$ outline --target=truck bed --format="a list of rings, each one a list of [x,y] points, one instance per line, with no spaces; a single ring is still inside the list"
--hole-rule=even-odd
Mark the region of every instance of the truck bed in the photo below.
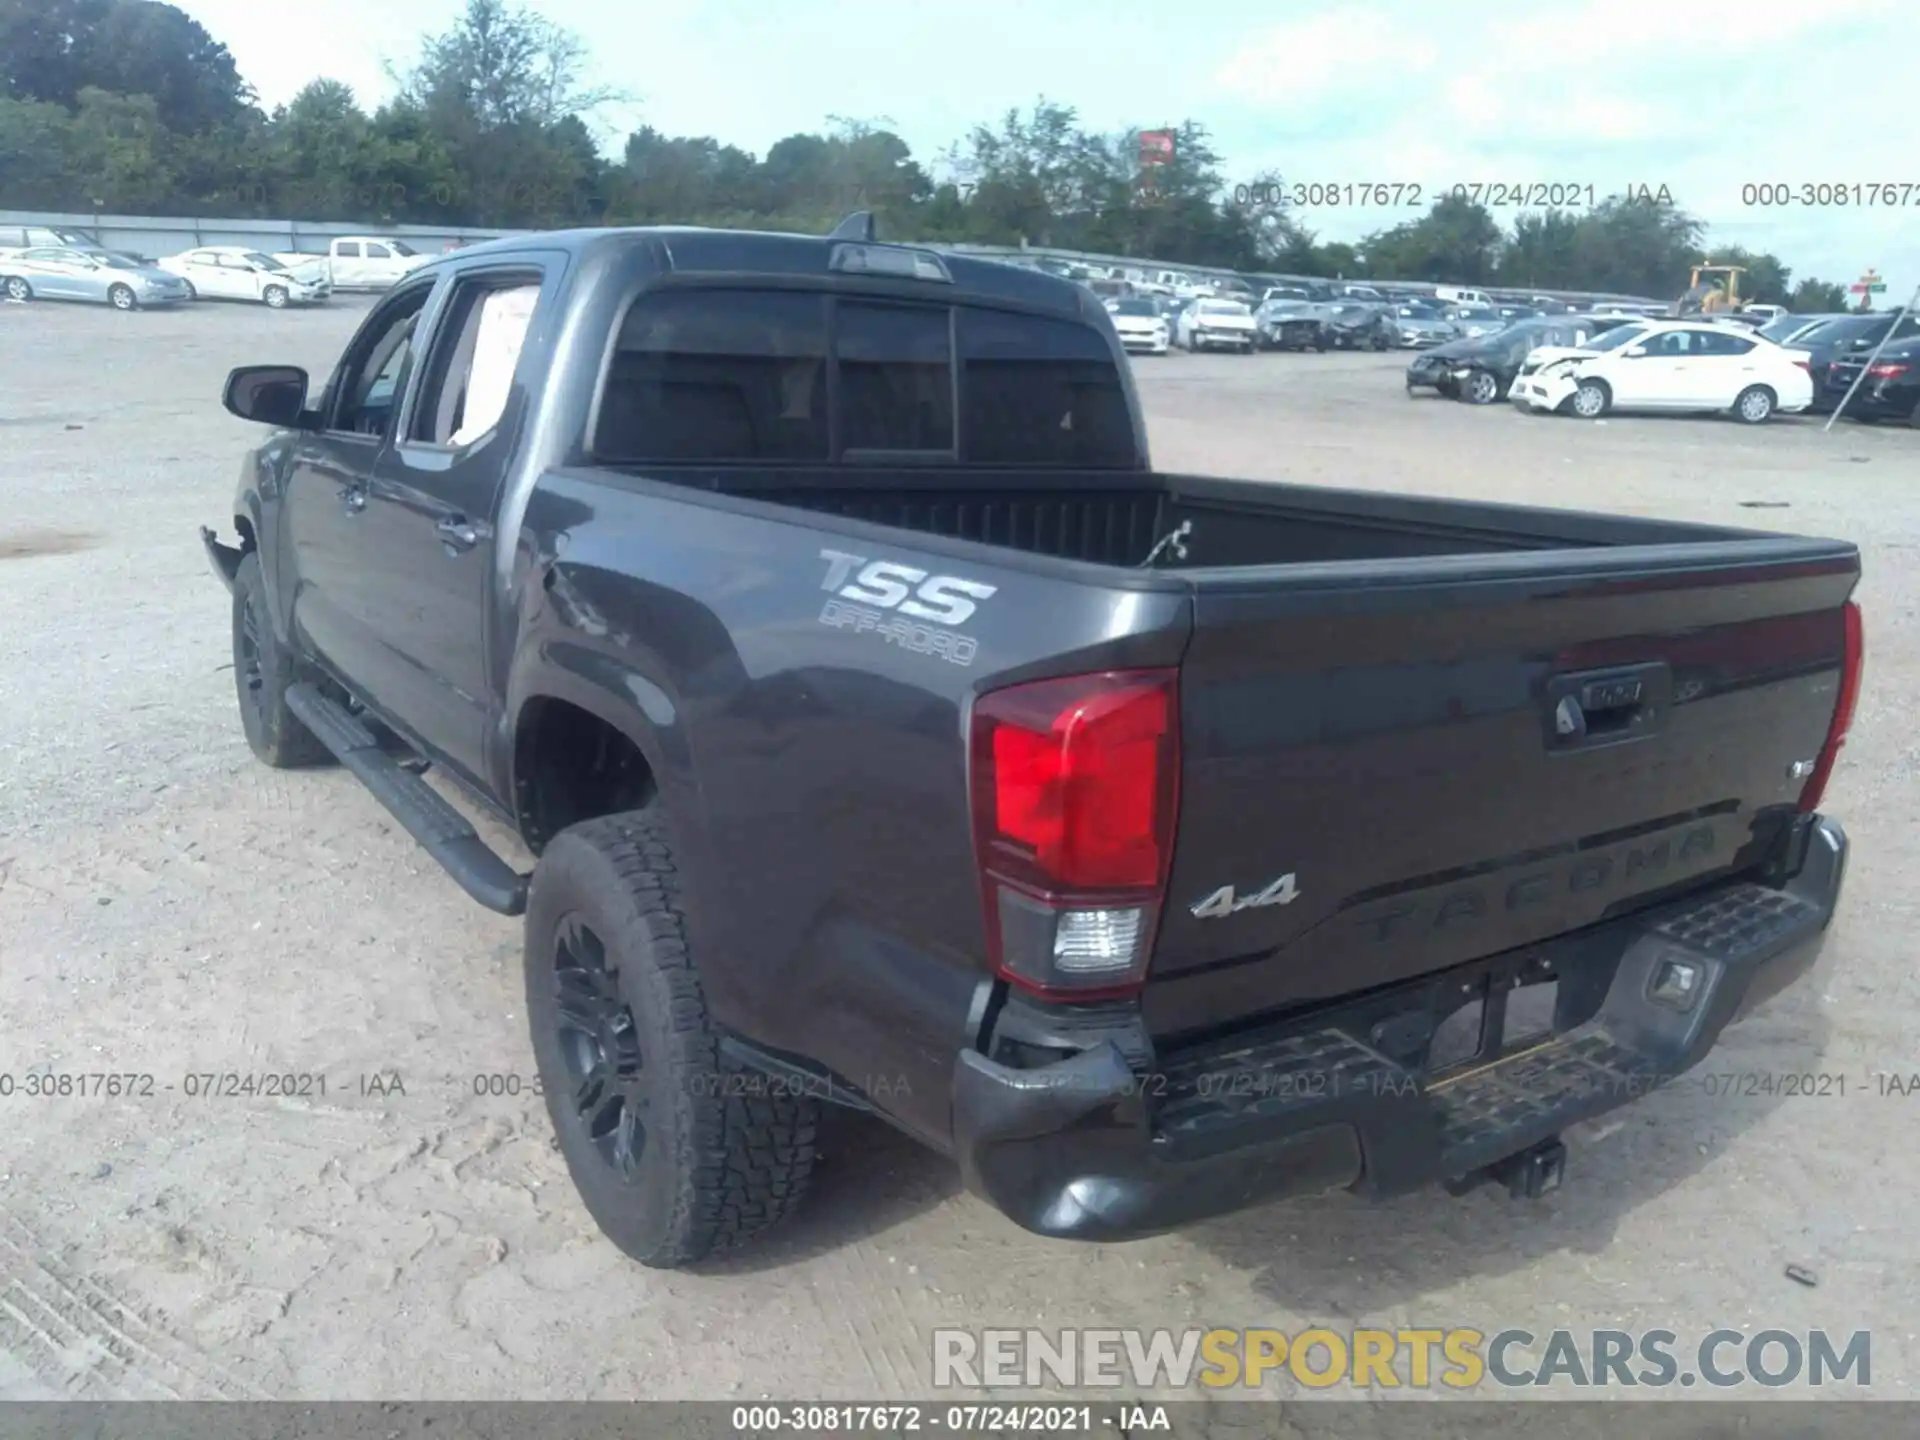
[[[1153,472],[1052,472],[928,469],[815,472],[773,469],[700,469],[648,469],[646,477],[735,497],[1029,553],[1117,567],[1141,567],[1160,540],[1187,523],[1183,555],[1168,549],[1154,563],[1158,569],[1265,566],[1560,550],[1750,538],[1750,532],[1558,510]]]

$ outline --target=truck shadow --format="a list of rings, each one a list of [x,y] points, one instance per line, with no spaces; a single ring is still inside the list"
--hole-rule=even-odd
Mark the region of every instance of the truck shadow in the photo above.
[[[962,1188],[954,1162],[932,1151],[878,1118],[832,1105],[823,1109],[815,1171],[806,1199],[789,1220],[737,1252],[719,1255],[699,1268],[704,1275],[745,1275],[779,1269],[832,1253],[905,1224],[952,1198]]]
[[[1492,1185],[1456,1199],[1437,1186],[1377,1204],[1343,1192],[1282,1203],[1211,1222],[1190,1232],[1192,1241],[1245,1274],[1260,1294],[1293,1310],[1329,1316],[1377,1316],[1464,1282],[1523,1269],[1554,1253],[1598,1254],[1614,1243],[1623,1218],[1696,1175],[1722,1165],[1729,1141],[1769,1121],[1780,1107],[1821,1107],[1863,1102],[1856,1094],[1866,1077],[1849,1075],[1845,1093],[1781,1094],[1819,1079],[1830,1031],[1814,996],[1778,1002],[1727,1033],[1715,1055],[1673,1085],[1565,1134],[1569,1154],[1564,1188],[1538,1202],[1519,1201]]]

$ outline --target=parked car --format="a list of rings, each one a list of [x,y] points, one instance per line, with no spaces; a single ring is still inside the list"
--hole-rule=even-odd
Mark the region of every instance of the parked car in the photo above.
[[[1383,350],[1397,348],[1401,340],[1396,308],[1386,303],[1344,299],[1321,307],[1321,344],[1325,349],[1362,349]]]
[[[1846,315],[1796,337],[1792,347],[1807,352],[1815,391],[1811,409],[1816,413],[1830,413],[1837,396],[1827,385],[1829,366],[1836,360],[1869,354],[1883,339],[1892,345],[1920,335],[1920,315],[1909,315],[1903,309],[1889,312]]]
[[[1171,333],[1167,320],[1151,300],[1139,296],[1109,300],[1107,307],[1124,349],[1165,356],[1169,349]]]
[[[1447,314],[1462,338],[1476,338],[1496,332],[1506,323],[1496,309],[1489,305],[1469,304],[1457,304],[1449,307]]]
[[[1828,367],[1826,386],[1830,399],[1829,409],[1837,410],[1844,404],[1844,416],[1865,421],[1899,420],[1920,429],[1920,339],[1892,342],[1875,357],[1864,355],[1834,360]],[[1846,393],[1864,368],[1865,374],[1851,400],[1846,400]]]
[[[1445,396],[1482,406],[1505,398],[1530,357],[1544,348],[1575,351],[1606,330],[1635,322],[1625,320],[1579,316],[1550,316],[1523,320],[1494,333],[1455,339],[1414,358],[1407,370],[1404,383],[1409,396],[1429,388]]]
[[[240,300],[264,304],[271,308],[323,303],[331,296],[332,286],[324,264],[315,259],[296,268],[264,252],[238,246],[207,246],[160,259],[157,266],[185,279],[194,298]]]
[[[1843,313],[1820,313],[1802,315],[1788,314],[1777,318],[1762,326],[1757,333],[1763,338],[1780,345],[1791,346],[1802,336],[1807,334],[1832,320],[1846,318]]]
[[[379,290],[388,288],[434,257],[423,256],[403,241],[387,237],[345,236],[332,239],[325,255],[318,257],[296,253],[282,253],[275,257],[290,265],[299,265],[319,259],[324,262],[328,279],[334,290]]]
[[[1196,352],[1208,349],[1226,349],[1244,354],[1251,353],[1255,345],[1256,330],[1253,313],[1247,305],[1236,300],[1206,298],[1197,300],[1180,313],[1176,341],[1182,348]]]
[[[1614,412],[1727,412],[1746,424],[1762,423],[1776,414],[1807,410],[1813,398],[1807,355],[1723,326],[1690,321],[1623,326],[1592,341],[1578,354],[1551,358],[1514,381],[1510,397],[1525,409],[1592,419]]]
[[[0,290],[12,301],[49,300],[88,301],[107,304],[124,311],[183,303],[191,295],[184,281],[166,271],[119,252],[73,246],[29,248],[0,257]]]
[[[1748,303],[1739,313],[1756,317],[1756,323],[1762,327],[1790,313],[1785,306],[1765,303],[1758,304]]]
[[[966,1186],[1028,1230],[1056,1238],[1128,1240],[1287,1196],[1351,1187],[1376,1197],[1492,1179],[1527,1197],[1557,1189],[1570,1132],[1706,1061],[1726,1027],[1815,967],[1840,901],[1849,840],[1819,809],[1860,692],[1857,546],[1666,520],[1156,472],[1126,360],[1105,317],[1070,283],[966,257],[883,245],[835,237],[606,229],[508,239],[436,261],[373,306],[324,387],[293,366],[247,366],[227,378],[226,408],[274,431],[249,455],[208,557],[228,592],[238,717],[254,756],[273,768],[338,760],[473,898],[522,922],[529,1047],[557,1147],[587,1211],[620,1249],[651,1267],[687,1266],[794,1211],[808,1182],[823,1102],[876,1113],[954,1160]],[[430,765],[537,857],[521,874],[417,770]],[[246,890],[270,931],[282,886]],[[1744,1037],[1740,1064],[1768,1064],[1766,1029]],[[289,860],[309,889],[339,877]]]
[[[1378,304],[1385,303],[1388,298],[1376,287],[1368,284],[1352,283],[1337,283],[1330,286],[1330,297],[1336,301],[1348,299]]]
[[[1479,289],[1445,285],[1436,286],[1434,293],[1437,300],[1463,306],[1469,306],[1479,308],[1490,308],[1493,303],[1487,293]]]
[[[1524,319],[1537,318],[1545,313],[1533,305],[1516,302],[1494,303],[1491,307],[1502,324],[1509,325]]]
[[[1264,301],[1255,312],[1257,344],[1261,349],[1272,350],[1301,351],[1324,348],[1320,306],[1311,300],[1273,298]]]
[[[1460,331],[1447,316],[1444,308],[1430,303],[1412,301],[1399,303],[1395,308],[1398,343],[1406,348],[1423,348],[1443,344],[1458,337]]]
[[[96,233],[87,230],[59,227],[0,225],[0,255],[29,248],[77,248],[90,251],[110,249]],[[131,255],[136,261],[144,258],[137,255]]]

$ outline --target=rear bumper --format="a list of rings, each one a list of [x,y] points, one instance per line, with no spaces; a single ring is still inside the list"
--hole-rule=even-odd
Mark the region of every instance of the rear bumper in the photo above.
[[[1281,1197],[1345,1188],[1383,1197],[1476,1173],[1658,1088],[1706,1059],[1725,1026],[1806,974],[1822,951],[1844,878],[1848,842],[1839,825],[1817,818],[1795,833],[1805,858],[1781,888],[1734,882],[1489,963],[1477,976],[1490,996],[1530,979],[1556,979],[1565,1029],[1503,1058],[1427,1081],[1419,1058],[1397,1058],[1382,1038],[1382,997],[1376,996],[1162,1057],[1154,1073],[1136,1073],[1111,1041],[1040,1069],[1012,1069],[967,1049],[953,1072],[955,1146],[966,1184],[1026,1229],[1053,1237],[1111,1241],[1142,1237]],[[1690,1002],[1681,1010],[1649,998],[1655,979],[1675,962],[1695,967]],[[1459,991],[1460,971],[1422,982],[1424,989]]]

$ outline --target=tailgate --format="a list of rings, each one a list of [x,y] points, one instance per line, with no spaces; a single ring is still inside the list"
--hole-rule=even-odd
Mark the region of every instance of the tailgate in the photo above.
[[[1859,578],[1858,552],[1841,543],[1770,538],[1195,574],[1195,632],[1180,673],[1184,757],[1172,879],[1149,978],[1149,1024],[1160,1035],[1191,1032],[1268,1010],[1367,990],[1590,925],[1756,861],[1795,812],[1804,781],[1795,767],[1818,757],[1835,707],[1844,652],[1843,605]]]

